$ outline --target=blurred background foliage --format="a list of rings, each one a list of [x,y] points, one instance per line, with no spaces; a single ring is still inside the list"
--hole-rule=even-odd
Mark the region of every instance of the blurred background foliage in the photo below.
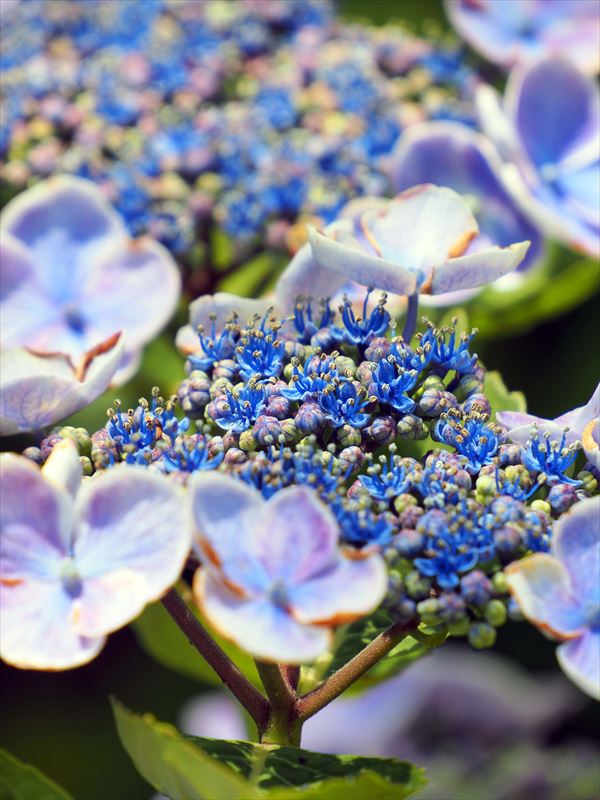
[[[130,628],[111,636],[103,653],[89,666],[65,673],[34,673],[0,666],[3,723],[0,727],[0,744],[21,759],[36,765],[80,800],[141,800],[152,797],[152,790],[135,771],[116,736],[107,696],[114,695],[135,711],[150,710],[159,719],[175,723],[182,703],[207,686],[161,666],[144,653]],[[596,385],[600,360],[597,338],[598,300],[598,266],[557,247],[549,268],[523,298],[506,297],[502,304],[489,305],[483,292],[470,312],[470,323],[479,326],[484,334],[475,348],[489,369],[501,371],[508,388],[524,392],[530,411],[548,418],[588,401]],[[183,305],[169,330],[147,348],[141,372],[119,394],[126,408],[160,379],[163,394],[174,391],[183,374],[183,361],[172,346],[172,335],[188,316]],[[403,19],[419,31],[433,19],[443,30],[448,28],[441,0],[339,0],[340,11],[346,19],[382,24],[393,18]],[[510,623],[500,630],[497,648],[534,673],[557,670],[553,645],[531,627]],[[551,744],[594,736],[594,707],[590,701],[548,734]],[[245,295],[260,275],[270,272],[272,265],[261,256],[221,287]],[[115,394],[111,391],[72,419],[71,423],[98,428]],[[512,753],[509,769],[521,768],[529,756],[526,749]],[[463,795],[484,800],[485,784],[475,782]],[[552,272],[571,263],[575,266],[554,283]],[[562,316],[551,318],[557,297],[563,310]]]

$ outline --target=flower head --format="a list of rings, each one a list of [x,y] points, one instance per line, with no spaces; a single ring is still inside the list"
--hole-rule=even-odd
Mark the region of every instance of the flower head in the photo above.
[[[600,700],[600,497],[594,497],[575,504],[556,524],[552,541],[550,554],[536,554],[510,565],[506,570],[509,587],[525,616],[543,631],[564,642],[558,649],[557,656],[564,671],[583,691]]]
[[[106,635],[133,620],[149,602],[157,599],[178,579],[190,547],[190,531],[177,489],[164,476],[124,464],[79,486],[81,475],[80,459],[74,444],[67,438],[56,445],[42,470],[26,459],[12,454],[1,455],[2,489],[0,542],[2,559],[0,651],[3,659],[16,667],[40,669],[64,669],[84,664],[96,656],[106,641]]]
[[[385,593],[387,580],[383,559],[377,554],[348,558],[338,546],[339,530],[334,517],[312,490],[302,487],[285,488],[267,502],[255,489],[224,475],[203,473],[190,480],[194,519],[198,533],[196,541],[206,565],[195,574],[194,596],[210,623],[221,633],[258,658],[286,663],[302,663],[314,660],[329,648],[333,626],[359,618],[378,607]]]
[[[2,297],[0,303],[1,337],[5,347],[28,347],[41,352],[63,352],[77,358],[117,331],[127,330],[127,339],[123,376],[128,376],[137,366],[142,348],[168,321],[179,298],[180,278],[176,264],[164,248],[149,238],[130,240],[120,216],[113,210],[93,183],[75,177],[57,176],[19,195],[4,208],[0,222],[2,257]]]

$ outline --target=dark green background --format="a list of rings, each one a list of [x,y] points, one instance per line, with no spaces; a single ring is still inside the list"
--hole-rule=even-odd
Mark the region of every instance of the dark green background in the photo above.
[[[0,744],[20,758],[36,765],[81,800],[143,800],[152,796],[152,789],[137,775],[116,738],[107,698],[112,693],[135,711],[152,711],[159,719],[175,721],[177,712],[185,700],[197,692],[200,685],[161,668],[140,650],[132,633],[127,630],[114,634],[103,652],[90,666],[64,673],[35,673],[0,666],[2,721],[0,729]],[[484,343],[477,348],[488,368],[501,370],[509,387],[525,391],[530,409],[543,416],[552,416],[587,401],[596,385],[599,370],[597,338],[598,303],[595,297],[575,311],[520,337]],[[367,19],[380,24],[394,17],[410,20],[418,29],[427,17],[446,23],[440,0],[342,0],[339,7],[348,18]],[[498,647],[532,670],[555,669],[554,646],[528,626],[507,625],[500,633]],[[585,711],[570,722],[570,728],[581,734],[592,728],[591,702]]]

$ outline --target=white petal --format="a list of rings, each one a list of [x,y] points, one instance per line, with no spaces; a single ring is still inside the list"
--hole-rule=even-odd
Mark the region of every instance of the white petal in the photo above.
[[[311,245],[307,243],[296,253],[278,280],[276,287],[276,297],[277,305],[283,314],[288,314],[293,312],[298,296],[309,297],[317,301],[333,297],[349,282],[341,273],[326,268],[320,265],[313,255]],[[326,229],[330,234],[340,223],[334,223]]]
[[[584,692],[596,700],[600,700],[600,632],[588,629],[581,637],[562,644],[557,650],[557,657],[561,667],[567,676]]]

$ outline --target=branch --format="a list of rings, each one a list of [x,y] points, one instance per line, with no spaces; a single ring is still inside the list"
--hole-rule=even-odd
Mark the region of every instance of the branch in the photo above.
[[[212,638],[191,611],[178,592],[173,588],[162,598],[162,602],[169,614],[186,636],[189,642],[194,646],[247,711],[255,721],[259,731],[263,730],[267,723],[269,715],[269,703],[265,698],[248,680],[227,655]]]
[[[407,633],[415,628],[416,620],[406,623],[395,623],[385,630],[361,651],[323,683],[297,701],[298,715],[303,722],[312,716],[342,693],[387,654],[404,638]]]
[[[270,714],[267,726],[261,736],[261,743],[300,746],[300,741],[302,724],[298,714],[298,698],[295,690],[290,684],[285,666],[255,660],[256,666],[270,702]]]

